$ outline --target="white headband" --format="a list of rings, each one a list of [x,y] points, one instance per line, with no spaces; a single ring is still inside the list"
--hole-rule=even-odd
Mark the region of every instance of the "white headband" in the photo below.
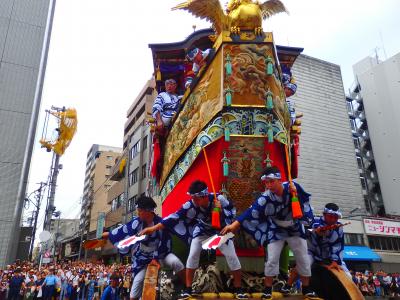
[[[264,181],[268,179],[281,179],[281,174],[279,173],[271,173],[267,175],[262,175],[261,178],[262,181]]]
[[[187,192],[187,194],[191,196],[195,196],[199,197],[206,196],[209,194],[208,189],[208,188],[205,189],[199,192],[191,194],[192,193]]]
[[[338,216],[340,219],[342,216],[342,215],[340,211],[338,210],[339,211],[335,211],[331,209],[329,209],[325,207],[323,213],[326,214],[324,213],[330,214],[334,214]]]

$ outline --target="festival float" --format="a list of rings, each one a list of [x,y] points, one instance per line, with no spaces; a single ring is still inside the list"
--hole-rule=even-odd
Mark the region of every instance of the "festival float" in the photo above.
[[[290,69],[303,48],[274,45],[273,33],[262,31],[262,20],[277,13],[287,12],[281,1],[271,0],[262,4],[248,0],[230,0],[224,12],[218,0],[192,0],[175,6],[173,10],[185,10],[212,23],[213,29],[199,30],[194,32],[182,42],[149,45],[152,51],[155,77],[158,92],[162,92],[164,80],[172,78],[177,81],[181,96],[180,107],[166,133],[161,134],[154,130],[152,172],[162,204],[162,217],[174,212],[189,198],[186,193],[191,182],[198,179],[205,181],[214,192],[226,194],[236,207],[238,215],[247,208],[263,190],[260,179],[263,168],[272,164],[280,169],[284,180],[289,181],[297,177],[301,127],[301,113],[296,113],[291,97],[297,90]],[[262,274],[256,275],[256,264],[263,265],[265,248],[259,246],[243,231],[235,236],[235,245],[244,270],[243,282],[255,298],[263,285]],[[324,299],[364,299],[353,283],[345,277],[344,272],[323,269],[318,275],[318,290]],[[212,265],[197,271],[197,289],[209,292],[204,297],[222,297],[221,293],[229,289],[229,276],[222,274],[223,270]],[[170,300],[175,288],[164,273],[159,279],[159,297]],[[144,291],[148,291],[157,283],[154,279],[159,269],[150,265]],[[294,219],[302,215],[296,195],[292,195],[292,211]],[[154,299],[155,293],[151,291],[151,296],[143,295],[143,299]],[[287,261],[287,251],[281,256]],[[274,293],[276,298],[282,297],[279,293]]]

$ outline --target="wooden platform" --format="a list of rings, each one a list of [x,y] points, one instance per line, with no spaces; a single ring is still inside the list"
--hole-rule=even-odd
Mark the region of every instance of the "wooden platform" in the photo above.
[[[201,296],[203,297],[194,298],[190,298],[190,300],[205,299],[217,299],[222,300],[235,299],[233,295],[233,294],[226,293],[218,294],[210,293],[206,293]],[[276,292],[273,292],[273,299],[295,300],[305,300],[309,299],[307,298],[302,295],[296,295],[284,296],[280,293]],[[260,299],[261,295],[260,293],[257,293],[250,295],[253,296],[247,299],[251,300],[255,300]],[[323,300],[322,297],[321,300]]]

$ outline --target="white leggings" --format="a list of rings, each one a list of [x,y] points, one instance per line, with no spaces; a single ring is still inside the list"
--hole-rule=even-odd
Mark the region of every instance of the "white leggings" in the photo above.
[[[186,265],[187,268],[192,269],[198,269],[199,265],[200,256],[202,248],[202,241],[203,241],[210,237],[204,236],[200,236],[193,239],[190,246],[190,250]],[[239,260],[235,251],[233,240],[229,240],[228,242],[220,246],[219,249],[222,252],[226,259],[228,266],[231,271],[235,271],[241,269],[241,265]]]
[[[267,245],[267,252],[268,258],[266,262],[264,271],[266,276],[275,276],[279,274],[279,265],[280,255],[286,241],[293,253],[296,261],[296,268],[298,273],[302,276],[308,277],[311,276],[311,267],[307,249],[307,244],[306,240],[300,237],[289,237],[283,240],[275,241]]]
[[[138,299],[141,298],[141,297],[143,286],[146,270],[146,268],[144,268],[134,277],[130,293],[130,298]],[[159,260],[160,263],[162,267],[167,266],[172,269],[176,273],[177,273],[183,270],[184,266],[182,262],[173,253],[169,253],[164,259]]]

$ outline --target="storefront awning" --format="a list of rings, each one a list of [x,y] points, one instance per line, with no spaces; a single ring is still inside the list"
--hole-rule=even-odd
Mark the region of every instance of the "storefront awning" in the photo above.
[[[381,261],[381,257],[376,253],[368,247],[364,246],[345,246],[344,249],[344,260],[353,261]]]

